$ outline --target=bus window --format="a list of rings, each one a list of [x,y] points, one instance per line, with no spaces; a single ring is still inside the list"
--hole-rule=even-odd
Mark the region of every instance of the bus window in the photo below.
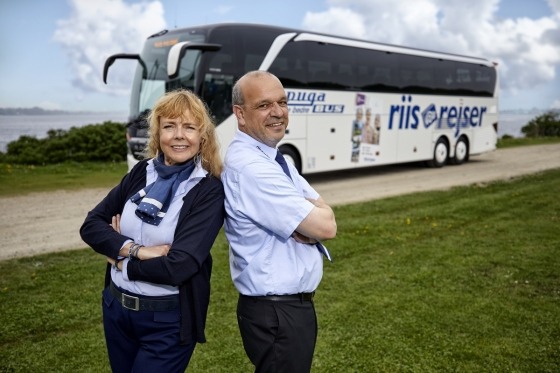
[[[220,123],[228,117],[232,112],[232,100],[231,93],[234,82],[234,78],[233,74],[223,74],[205,73],[202,95],[202,99],[206,102],[210,112],[216,124]]]
[[[399,80],[397,78],[398,74],[397,72],[398,62],[397,55],[393,53],[363,49],[356,49],[356,60],[362,63],[366,64],[368,73],[367,79],[362,82],[362,89],[368,91],[391,92],[396,92],[400,90]]]
[[[302,88],[307,86],[308,78],[307,63],[305,59],[307,55],[303,46],[302,43],[291,42],[286,45],[279,53],[277,57],[270,67],[269,71],[277,71],[282,84],[287,87]]]

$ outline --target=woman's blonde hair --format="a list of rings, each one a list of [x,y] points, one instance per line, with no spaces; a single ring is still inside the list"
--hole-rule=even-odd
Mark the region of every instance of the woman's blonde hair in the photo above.
[[[203,101],[191,91],[183,89],[168,92],[158,99],[148,117],[149,129],[150,133],[146,149],[146,153],[147,157],[157,157],[162,151],[160,145],[160,121],[161,117],[173,119],[181,117],[188,111],[192,116],[199,127],[201,138],[199,154],[197,155],[201,160],[203,168],[215,176],[219,178],[222,170],[222,162],[219,150],[219,145],[215,133],[215,126]]]

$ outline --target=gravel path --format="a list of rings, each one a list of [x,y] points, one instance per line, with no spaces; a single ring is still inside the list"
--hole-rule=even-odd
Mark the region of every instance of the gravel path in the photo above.
[[[425,168],[415,164],[389,166],[316,175],[309,175],[308,180],[329,204],[336,205],[357,202],[429,190],[444,190],[456,186],[510,179],[514,177],[535,173],[549,169],[560,168],[560,143],[551,145],[529,146],[500,150],[471,158],[468,163],[458,166],[447,166],[440,169]],[[78,191],[63,191],[39,193],[7,198],[0,198],[0,209],[5,212],[9,212],[9,216],[4,215],[0,221],[0,235],[2,242],[0,249],[0,260],[34,255],[43,253],[87,247],[79,235],[78,231],[88,211],[94,207],[107,193],[109,189],[85,189]]]

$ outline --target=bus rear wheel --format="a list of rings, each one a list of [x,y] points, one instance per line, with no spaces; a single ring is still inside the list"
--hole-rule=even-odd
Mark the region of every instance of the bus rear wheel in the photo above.
[[[427,162],[429,167],[438,168],[443,167],[447,161],[449,153],[449,148],[447,142],[444,138],[439,138],[435,145],[434,150],[433,159]]]
[[[453,158],[452,163],[456,165],[460,165],[468,160],[469,148],[468,144],[465,138],[466,137],[460,137],[457,141],[456,145],[455,146],[455,154]]]
[[[287,162],[291,162],[296,168],[301,175],[301,159],[297,151],[291,147],[289,146],[281,146],[280,145],[279,150],[283,155],[285,158]]]

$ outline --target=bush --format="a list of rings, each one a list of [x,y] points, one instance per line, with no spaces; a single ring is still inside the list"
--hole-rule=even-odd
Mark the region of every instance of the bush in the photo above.
[[[99,162],[118,162],[126,160],[126,126],[122,123],[107,121],[101,124],[92,124],[81,127],[72,127],[69,131],[58,129],[48,131],[46,139],[40,139],[30,136],[21,136],[18,140],[8,143],[6,154],[0,152],[0,161],[8,163],[34,165],[55,164],[69,161],[78,162],[94,161]]]
[[[549,111],[531,120],[526,126],[522,127],[521,131],[525,134],[526,137],[555,137],[560,136],[560,111]]]

